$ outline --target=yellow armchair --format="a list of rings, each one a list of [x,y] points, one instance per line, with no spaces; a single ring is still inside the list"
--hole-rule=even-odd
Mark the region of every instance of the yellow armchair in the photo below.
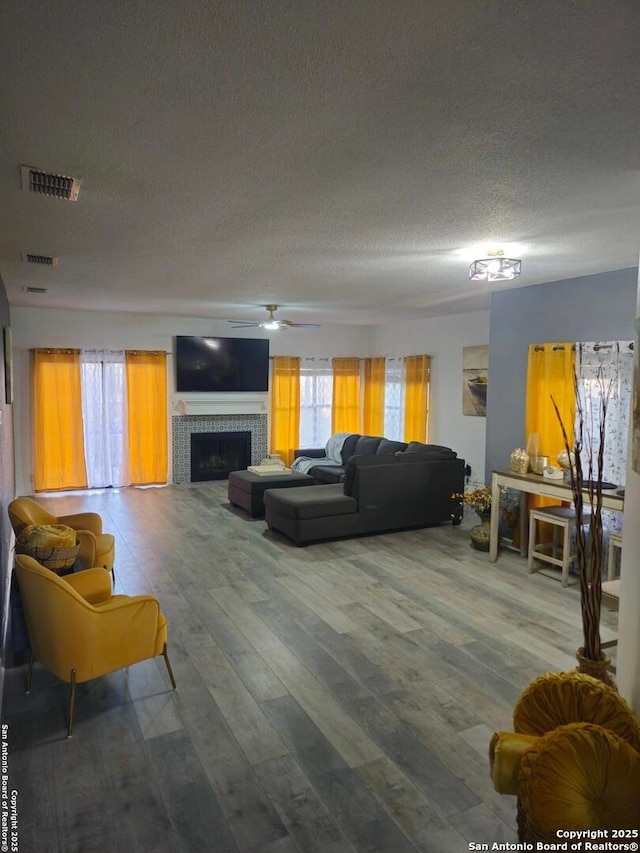
[[[63,524],[75,530],[80,544],[78,558],[85,568],[100,566],[114,575],[115,544],[114,535],[103,533],[101,516],[97,513],[87,512],[63,516],[55,516],[48,512],[34,500],[25,496],[19,496],[9,503],[8,512],[16,538],[26,526],[32,524]]]
[[[558,841],[557,830],[606,829],[639,829],[640,775],[640,722],[624,699],[611,687],[589,676],[574,672],[547,674],[533,681],[522,693],[514,710],[514,732],[495,732],[491,740],[489,751],[491,777],[495,788],[500,793],[516,795],[518,799],[518,829],[520,841]]]
[[[16,573],[22,599],[31,648],[27,677],[27,692],[30,692],[33,663],[36,659],[62,680],[71,684],[68,736],[72,736],[76,685],[158,655],[163,655],[173,689],[176,685],[167,650],[167,622],[155,597],[148,595],[134,596],[112,595],[110,577],[100,567],[62,577],[45,568],[30,556],[20,555],[16,557]]]

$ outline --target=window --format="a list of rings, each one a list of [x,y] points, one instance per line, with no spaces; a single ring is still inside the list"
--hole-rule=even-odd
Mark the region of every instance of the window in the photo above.
[[[84,441],[88,488],[125,485],[129,483],[128,472],[126,377],[124,351],[83,350],[81,354],[81,375]]]
[[[78,488],[165,483],[167,478],[167,377],[165,352],[56,349],[37,349],[33,354],[34,425],[34,484],[36,491]]]
[[[317,448],[324,447],[331,436],[331,417],[333,382],[332,375],[332,367],[329,359],[320,359],[308,358],[303,360],[300,373],[300,448]]]
[[[386,359],[385,382],[384,418],[384,436],[389,439],[402,441],[404,434],[404,382],[403,357]]]
[[[584,419],[582,465],[585,478],[597,477],[597,458],[600,446],[599,427],[601,423],[603,411],[606,407],[603,454],[603,479],[624,487],[627,464],[627,444],[633,392],[633,345],[630,341],[583,342],[578,345],[576,368],[577,389]],[[620,513],[608,511],[602,513],[603,526],[608,532],[622,530],[622,517]],[[579,423],[575,423],[576,438],[579,438]]]

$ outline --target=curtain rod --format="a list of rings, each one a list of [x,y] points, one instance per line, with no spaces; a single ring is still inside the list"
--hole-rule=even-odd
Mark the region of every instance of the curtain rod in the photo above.
[[[79,354],[80,350],[76,348],[32,348],[31,352],[37,353],[56,354]]]
[[[135,350],[123,349],[117,350],[105,348],[93,348],[84,350],[89,353],[104,352],[114,353],[123,352],[133,355],[147,354],[154,355],[161,355],[159,354],[171,355],[171,351],[159,350]],[[83,350],[79,348],[33,348],[29,351],[36,353],[57,354],[80,354]]]
[[[592,350],[597,351],[607,349],[611,349],[618,344],[610,343],[603,344],[595,343]],[[544,351],[545,347],[544,345],[537,345],[533,348],[535,352]],[[565,350],[564,346],[557,345],[552,347],[552,351]],[[628,342],[627,347],[630,351],[634,351],[634,342]],[[572,351],[576,351],[576,346],[575,344],[571,347]],[[582,344],[580,344],[581,348]]]
[[[400,356],[378,356],[370,357],[348,356],[342,356],[336,358],[356,358],[360,361],[365,361],[372,358],[383,358],[387,360],[401,360],[407,358],[419,358],[425,356],[433,360],[434,356],[427,353],[423,354],[416,354]],[[279,357],[300,358],[309,361],[329,361],[334,357],[318,357],[296,356],[269,356],[269,361]]]
[[[598,351],[604,349],[611,349],[615,346],[619,346],[619,344],[610,343],[602,344],[596,343],[593,347],[594,351]],[[634,342],[628,342],[627,347],[630,351],[634,351]]]
[[[545,351],[545,345],[537,345],[533,348],[535,352]],[[556,345],[552,347],[552,351],[564,351],[565,347],[561,345]],[[574,344],[571,349],[574,353],[576,350],[576,345]]]

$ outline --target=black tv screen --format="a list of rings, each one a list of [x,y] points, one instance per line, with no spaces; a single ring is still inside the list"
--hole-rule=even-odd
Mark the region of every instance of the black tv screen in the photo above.
[[[263,392],[268,390],[269,360],[269,341],[265,339],[183,336],[176,336],[176,390],[182,392]]]

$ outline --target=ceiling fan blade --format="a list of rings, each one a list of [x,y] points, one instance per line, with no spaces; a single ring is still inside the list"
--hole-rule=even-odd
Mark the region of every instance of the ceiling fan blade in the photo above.
[[[309,323],[298,323],[286,320],[281,320],[275,317],[274,313],[278,308],[277,304],[264,306],[267,310],[269,315],[266,320],[256,322],[250,321],[233,320],[231,319],[226,321],[233,324],[233,328],[262,328],[268,331],[281,330],[289,328],[319,328],[321,324]]]

